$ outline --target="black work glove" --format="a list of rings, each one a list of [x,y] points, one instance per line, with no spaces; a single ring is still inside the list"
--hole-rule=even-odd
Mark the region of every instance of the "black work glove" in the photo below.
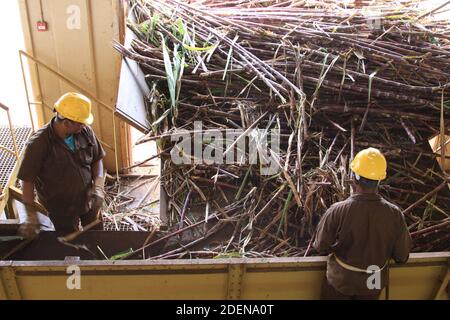
[[[103,205],[103,204],[105,197],[104,184],[103,177],[96,177],[92,186],[88,191],[87,199],[88,203],[88,210],[91,210],[97,214],[98,214]]]
[[[26,206],[27,216],[27,218],[25,222],[21,224],[18,230],[18,235],[28,240],[33,240],[37,238],[39,234],[40,230],[40,225],[37,216],[36,210],[28,206]]]

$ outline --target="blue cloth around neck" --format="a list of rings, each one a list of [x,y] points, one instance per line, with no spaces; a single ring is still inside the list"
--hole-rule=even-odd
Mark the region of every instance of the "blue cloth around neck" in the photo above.
[[[75,146],[74,139],[73,135],[72,135],[68,136],[68,137],[64,139],[64,141],[69,148],[72,152],[75,152]]]

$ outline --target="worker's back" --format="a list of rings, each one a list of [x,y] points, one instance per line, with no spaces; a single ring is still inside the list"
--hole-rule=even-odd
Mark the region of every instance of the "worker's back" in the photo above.
[[[406,261],[409,255],[411,240],[402,214],[399,208],[387,201],[377,194],[358,194],[350,197],[346,200],[332,205],[326,213],[319,225],[315,247],[319,252],[334,253],[328,263],[327,277],[330,283],[341,292],[349,295],[364,294],[371,294],[366,282],[369,274],[364,272],[369,267],[383,269],[381,273],[381,289],[386,283],[386,269],[385,265],[388,259],[392,258],[398,262]]]

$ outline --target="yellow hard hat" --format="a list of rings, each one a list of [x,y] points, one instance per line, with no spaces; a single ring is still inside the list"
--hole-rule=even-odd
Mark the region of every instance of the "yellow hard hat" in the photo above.
[[[70,92],[65,94],[55,103],[54,107],[57,113],[58,113],[63,117],[71,120],[77,122],[82,123],[86,125],[91,125],[93,122],[93,116],[91,110],[92,105],[90,99],[83,95],[78,93]]]
[[[378,149],[370,147],[359,152],[355,157],[351,163],[351,170],[360,176],[372,180],[384,180],[386,177],[387,163],[385,158],[381,152]]]

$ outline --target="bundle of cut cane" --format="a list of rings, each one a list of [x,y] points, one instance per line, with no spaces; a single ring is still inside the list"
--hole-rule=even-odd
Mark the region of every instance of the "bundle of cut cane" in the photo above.
[[[450,250],[449,229],[441,226],[450,211],[448,176],[440,169],[436,157],[445,158],[445,136],[450,105],[450,70],[449,21],[435,19],[435,15],[449,8],[441,7],[432,12],[420,10],[420,1],[395,1],[375,6],[359,8],[339,1],[288,1],[280,3],[276,1],[200,1],[190,2],[133,0],[131,8],[132,18],[128,24],[137,37],[128,49],[117,43],[114,47],[128,58],[139,62],[151,90],[148,98],[148,118],[151,130],[140,142],[157,140],[163,162],[163,186],[168,195],[169,213],[174,229],[195,224],[200,235],[209,232],[197,223],[245,198],[238,214],[221,216],[216,222],[225,241],[210,241],[206,255],[217,256],[237,253],[241,256],[296,256],[314,253],[309,245],[318,221],[330,205],[349,196],[349,163],[357,151],[369,146],[378,148],[386,155],[389,166],[388,178],[380,185],[381,194],[403,208],[411,233],[436,227],[440,235],[425,247],[421,241],[428,232],[415,237],[415,250]],[[268,134],[273,130],[279,131],[280,149],[273,158],[278,167],[277,173],[268,176],[261,174],[261,163],[194,163],[176,166],[170,156],[175,144],[170,138],[184,130],[194,136],[197,132],[194,121],[202,121],[200,132],[236,130],[247,133],[256,128]],[[182,250],[161,257],[193,257],[189,249],[205,256],[205,250],[194,250],[201,242],[190,241]],[[439,155],[432,151],[428,140],[437,135],[441,136],[441,151]],[[211,145],[219,151],[218,144],[204,138],[203,149]],[[235,149],[237,142],[224,143],[223,150]],[[250,139],[244,134],[237,137],[251,144]],[[246,149],[244,161],[254,156]],[[266,145],[257,145],[258,151]]]

